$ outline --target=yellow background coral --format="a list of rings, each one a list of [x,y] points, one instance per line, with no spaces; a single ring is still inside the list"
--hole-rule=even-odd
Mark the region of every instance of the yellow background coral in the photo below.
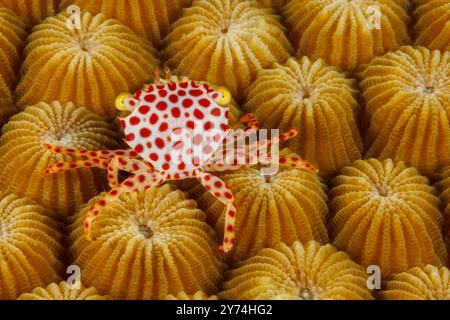
[[[63,103],[72,102],[79,106],[83,106],[98,114],[110,118],[118,114],[114,106],[117,95],[124,91],[128,91],[136,89],[149,78],[153,70],[159,63],[155,57],[156,51],[150,44],[143,41],[132,31],[127,27],[112,19],[107,19],[101,14],[93,16],[89,13],[84,13],[81,18],[81,29],[68,29],[67,24],[67,14],[62,14],[49,18],[43,23],[35,27],[27,40],[27,45],[25,49],[25,58],[21,70],[22,78],[16,90],[17,104],[21,109],[28,105],[44,102],[50,103],[57,100]]]
[[[109,295],[116,299],[163,299],[169,294],[175,295],[182,291],[190,292],[203,291],[213,294],[217,291],[221,282],[224,265],[217,260],[213,250],[215,236],[211,228],[204,222],[205,214],[196,207],[195,201],[188,199],[183,192],[168,185],[159,188],[122,195],[120,199],[104,210],[93,225],[92,233],[95,240],[91,242],[85,238],[83,228],[83,218],[89,207],[99,198],[94,198],[80,213],[72,225],[70,237],[71,249],[76,264],[83,268],[82,279],[84,284],[94,286],[103,294]]]
[[[81,169],[45,177],[41,176],[46,168],[62,161],[69,161],[73,158],[52,153],[45,148],[45,144],[50,144],[64,148],[84,149],[93,150],[115,148],[119,147],[120,134],[116,132],[113,126],[103,121],[96,115],[84,108],[78,108],[71,103],[65,104],[54,102],[50,104],[43,103],[29,107],[24,111],[14,116],[3,128],[3,133],[0,138],[0,181],[4,181],[0,186],[0,190],[9,193],[14,193],[26,196],[47,208],[52,209],[61,217],[73,214],[83,204],[102,190],[106,182],[104,174],[93,169]]]
[[[420,175],[416,169],[408,167],[402,162],[396,164],[391,160],[380,161],[375,159],[371,159],[367,161],[359,161],[343,169],[342,173],[331,181],[332,188],[330,192],[330,207],[332,218],[330,222],[330,227],[334,245],[347,253],[357,262],[365,266],[378,265],[381,269],[383,279],[391,274],[406,271],[411,267],[429,264],[441,266],[446,263],[447,254],[441,231],[444,219],[439,211],[439,201],[436,190],[428,184],[428,179]]]

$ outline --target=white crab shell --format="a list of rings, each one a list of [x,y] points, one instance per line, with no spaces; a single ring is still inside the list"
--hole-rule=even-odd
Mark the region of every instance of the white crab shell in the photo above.
[[[179,83],[170,83],[162,85],[152,85],[146,90],[139,91],[133,98],[125,99],[125,103],[133,112],[126,118],[121,119],[126,141],[130,147],[136,151],[143,159],[151,164],[155,170],[174,173],[190,171],[203,166],[209,162],[214,154],[220,147],[227,133],[228,125],[228,109],[221,106],[217,103],[220,93],[211,89],[207,84],[198,85],[191,81]]]

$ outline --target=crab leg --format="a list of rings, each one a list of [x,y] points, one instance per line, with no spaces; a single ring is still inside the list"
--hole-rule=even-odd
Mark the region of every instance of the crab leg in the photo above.
[[[134,151],[129,149],[123,150],[107,150],[97,151],[81,150],[67,149],[54,146],[48,144],[44,144],[45,148],[50,151],[54,153],[67,155],[71,155],[77,157],[83,157],[87,159],[96,158],[100,157],[103,158],[112,158],[115,156],[123,156],[135,158],[139,155]]]
[[[151,188],[157,186],[161,185],[164,181],[163,177],[160,173],[156,172],[145,172],[134,175],[127,179],[117,187],[113,189],[91,207],[87,213],[84,220],[84,230],[86,235],[88,239],[92,240],[91,228],[94,221],[100,215],[102,210],[110,204],[118,199],[122,194],[131,192],[139,190],[143,190]]]
[[[94,167],[104,169],[108,168],[109,163],[109,159],[101,158],[91,158],[91,159],[71,161],[69,162],[61,162],[47,168],[41,175],[46,176],[64,171],[72,170],[80,168],[92,168]]]
[[[149,170],[149,167],[142,161],[129,157],[116,156],[109,162],[108,169],[108,179],[110,187],[113,188],[117,187],[119,184],[118,178],[120,170],[124,171],[136,173],[144,172]]]
[[[260,124],[257,118],[254,114],[248,114],[246,115],[237,121],[237,123],[231,128],[236,128],[240,125],[242,124],[247,127],[245,128],[247,129],[251,128],[252,129],[256,129],[256,130],[260,128]]]
[[[298,169],[302,169],[314,172],[314,173],[318,173],[320,171],[316,168],[310,163],[302,159],[297,155],[290,155],[284,156],[284,155],[279,157],[279,162],[281,166],[286,167]]]
[[[221,179],[207,172],[199,171],[197,174],[197,179],[213,196],[226,205],[224,233],[223,245],[219,247],[219,250],[225,253],[231,252],[235,239],[235,228],[236,212],[236,208],[234,204],[234,197],[231,191]]]

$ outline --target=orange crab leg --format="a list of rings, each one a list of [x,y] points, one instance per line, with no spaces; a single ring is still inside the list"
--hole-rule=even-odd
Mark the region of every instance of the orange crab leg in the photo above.
[[[199,171],[197,176],[198,181],[217,199],[221,202],[226,205],[224,233],[223,245],[219,247],[219,250],[225,253],[231,252],[235,241],[235,228],[236,214],[237,210],[234,204],[234,197],[230,189],[226,185],[224,181],[210,173]]]
[[[84,228],[85,234],[88,239],[92,240],[92,225],[94,221],[101,213],[103,209],[119,198],[121,194],[148,189],[160,185],[165,182],[163,175],[157,172],[144,172],[131,176],[118,186],[119,187],[114,188],[92,206],[87,213],[84,219]]]
[[[260,124],[257,118],[254,114],[248,114],[238,120],[237,123],[231,128],[235,128],[239,127],[239,125],[243,124],[247,129],[251,128],[252,129],[256,129],[256,130],[260,128]]]
[[[123,156],[135,158],[139,156],[135,151],[127,149],[125,150],[107,150],[95,151],[83,150],[67,149],[55,146],[48,144],[44,144],[45,148],[50,151],[54,153],[67,155],[71,155],[77,157],[83,157],[87,159],[92,158],[99,158],[97,157],[106,158],[112,158],[115,156]]]
[[[99,158],[93,159],[86,160],[79,160],[68,162],[61,162],[47,168],[41,175],[46,176],[64,171],[72,170],[80,168],[92,168],[94,167],[104,169],[108,168],[109,160],[103,158]]]
[[[116,156],[109,162],[108,169],[108,179],[110,187],[113,188],[119,186],[119,171],[123,171],[132,172],[136,174],[141,172],[152,171],[154,170],[145,164],[145,163],[139,160],[129,157]]]
[[[302,169],[310,171],[315,173],[319,173],[319,170],[316,168],[310,163],[309,162],[302,159],[297,155],[288,155],[286,156],[280,156],[279,158],[279,162],[281,166],[286,167],[298,169]]]

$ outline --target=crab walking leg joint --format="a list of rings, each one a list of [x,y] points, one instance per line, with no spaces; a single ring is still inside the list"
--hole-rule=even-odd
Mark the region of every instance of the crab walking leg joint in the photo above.
[[[224,238],[220,251],[231,252],[235,239],[235,222],[237,213],[232,192],[221,179],[211,173],[215,171],[234,170],[246,166],[257,164],[258,159],[275,160],[270,153],[260,158],[260,150],[292,138],[298,133],[295,129],[276,137],[257,139],[246,144],[247,138],[260,127],[255,115],[248,115],[238,121],[238,126],[245,126],[243,134],[232,137],[228,130],[228,105],[231,98],[229,92],[223,88],[213,87],[208,84],[191,81],[173,82],[169,81],[163,84],[149,84],[134,94],[121,94],[117,99],[116,105],[118,109],[131,111],[129,116],[120,120],[125,134],[125,141],[131,149],[114,151],[108,150],[93,151],[64,149],[59,147],[46,145],[47,149],[53,152],[80,158],[67,162],[59,163],[45,170],[44,175],[53,174],[66,170],[96,167],[108,170],[108,178],[111,190],[88,211],[84,223],[85,234],[92,240],[92,224],[106,206],[119,198],[121,194],[159,186],[167,181],[196,178],[209,192],[226,206]],[[239,156],[252,162],[236,163],[236,159],[227,159],[223,164],[218,161],[223,146],[236,149]],[[304,160],[292,156],[279,158],[285,165],[317,172],[315,168]],[[131,176],[120,184],[119,179],[119,171],[129,172]],[[246,155],[249,150],[256,155]],[[187,145],[190,140],[192,145]]]

